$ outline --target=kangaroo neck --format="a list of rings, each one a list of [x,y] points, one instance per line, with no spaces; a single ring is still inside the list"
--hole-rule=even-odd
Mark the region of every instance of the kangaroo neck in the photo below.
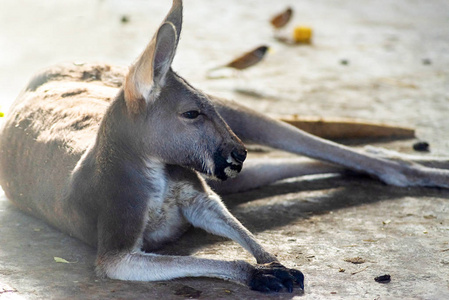
[[[97,160],[101,160],[100,163],[104,162],[127,161],[129,162],[147,160],[147,157],[151,155],[141,141],[142,131],[142,116],[133,117],[128,114],[122,89],[116,98],[107,110],[100,125],[97,135],[95,145],[92,149],[95,153]]]

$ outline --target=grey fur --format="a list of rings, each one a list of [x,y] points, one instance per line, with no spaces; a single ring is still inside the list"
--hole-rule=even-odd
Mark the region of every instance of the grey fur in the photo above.
[[[389,184],[401,186],[430,186],[449,187],[449,171],[387,158],[399,155],[389,152],[363,153],[310,135],[291,126],[269,118],[235,103],[219,99],[196,90],[171,69],[182,26],[182,2],[175,0],[171,10],[153,39],[123,80],[120,70],[106,65],[60,66],[37,75],[14,103],[0,135],[0,182],[8,198],[23,210],[45,220],[52,225],[98,249],[96,267],[97,275],[126,280],[164,280],[188,276],[208,276],[232,280],[262,291],[277,291],[284,287],[290,290],[294,282],[303,288],[303,276],[299,271],[283,267],[226,208],[217,194],[242,191],[286,178],[309,174],[343,172],[346,168],[369,174]],[[212,233],[233,239],[255,257],[257,266],[241,261],[224,261],[195,258],[155,255],[151,251],[177,239],[191,225],[202,228]],[[247,152],[240,139],[323,160],[328,162],[294,160],[250,161],[238,177]],[[209,178],[228,180],[206,182],[203,175]],[[120,89],[117,82],[125,82]]]

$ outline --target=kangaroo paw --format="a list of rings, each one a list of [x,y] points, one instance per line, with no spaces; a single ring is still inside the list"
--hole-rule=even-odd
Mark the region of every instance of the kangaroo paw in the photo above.
[[[303,291],[304,287],[304,276],[302,272],[298,270],[293,269],[289,269],[280,264],[281,263],[273,262],[272,263],[257,265],[253,273],[249,284],[251,289],[263,292],[278,292],[284,289],[291,293],[293,290],[294,285],[298,285]]]

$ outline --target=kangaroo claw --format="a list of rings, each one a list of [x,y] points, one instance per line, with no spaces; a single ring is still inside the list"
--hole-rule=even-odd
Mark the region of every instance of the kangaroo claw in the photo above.
[[[303,291],[304,287],[304,276],[302,272],[298,270],[294,269],[290,269],[285,267],[279,263],[273,262],[274,263],[262,264],[256,266],[251,278],[249,285],[251,289],[267,293],[268,292],[279,292],[285,289],[289,292],[293,292],[294,285],[298,285]]]

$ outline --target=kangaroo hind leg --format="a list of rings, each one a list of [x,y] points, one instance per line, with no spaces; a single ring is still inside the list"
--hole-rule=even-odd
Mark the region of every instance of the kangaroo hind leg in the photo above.
[[[310,175],[329,174],[336,174],[345,173],[346,168],[333,164],[312,159],[297,157],[299,158],[272,158],[268,159],[264,158],[251,158],[246,161],[243,169],[237,177],[223,182],[209,180],[208,184],[219,194],[222,195],[247,191],[253,189],[259,188],[273,183],[280,180],[302,176]]]
[[[346,146],[314,136],[292,126],[259,113],[236,103],[223,100],[212,97],[218,111],[235,133],[245,142],[251,142],[325,161],[359,172],[368,174],[388,184],[398,186],[418,186],[441,187],[449,188],[449,170],[428,167],[417,164],[410,164],[405,161],[396,161],[374,154],[356,150]]]

